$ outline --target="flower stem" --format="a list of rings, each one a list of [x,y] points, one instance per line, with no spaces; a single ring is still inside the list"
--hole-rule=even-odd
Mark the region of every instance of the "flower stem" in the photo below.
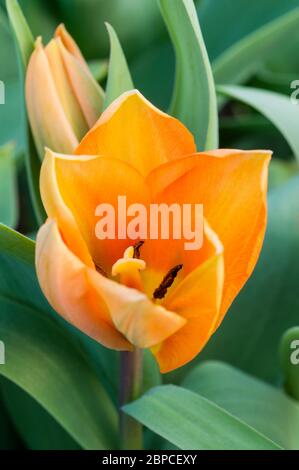
[[[121,352],[120,356],[120,431],[122,450],[137,450],[142,449],[142,425],[138,422],[123,412],[121,408],[125,404],[135,400],[139,397],[142,391],[142,350],[138,349],[132,352]]]

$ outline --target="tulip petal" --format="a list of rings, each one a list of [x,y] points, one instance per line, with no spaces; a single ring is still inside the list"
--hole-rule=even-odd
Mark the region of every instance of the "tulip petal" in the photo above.
[[[196,152],[193,136],[179,121],[157,109],[140,94],[136,89],[125,93],[112,103],[104,112],[97,123],[82,140],[76,151],[76,155],[101,155],[121,159],[136,168],[141,174],[146,175],[154,168],[165,162]]]
[[[85,241],[95,263],[110,275],[112,266],[123,254],[125,250],[133,242],[127,238],[126,229],[122,237],[118,239],[118,220],[115,221],[115,229],[112,234],[116,239],[98,239],[96,232],[97,224],[100,220],[100,216],[95,214],[97,207],[102,203],[109,204],[115,210],[116,220],[118,216],[118,196],[126,196],[126,206],[136,203],[142,204],[146,207],[148,203],[148,196],[143,177],[132,167],[120,160],[98,156],[69,156],[58,154],[48,151],[42,167],[41,180],[41,194],[48,215],[59,220],[59,226],[63,231],[63,236],[69,236],[65,231],[73,230],[74,221]],[[72,245],[71,233],[67,240],[68,246],[81,257],[80,251]],[[74,218],[71,222],[69,213]],[[68,210],[68,217],[65,215]]]
[[[48,145],[54,150],[58,150],[67,153],[72,153],[78,142],[75,134],[67,118],[59,98],[54,82],[48,60],[39,38],[36,43],[36,48],[32,54],[28,65],[26,79],[26,100],[29,118],[35,141],[41,160],[44,155],[44,146]]]
[[[104,93],[101,87],[95,80],[86,64],[84,67],[80,61],[69,52],[62,42],[58,39],[58,44],[63,61],[76,98],[80,106],[86,121],[88,125],[88,129],[94,125],[100,116],[103,107],[104,97]],[[83,133],[80,138],[84,137]]]
[[[88,70],[88,66],[78,46],[72,37],[68,32],[64,24],[60,24],[56,29],[55,34],[55,38],[59,38],[62,42],[65,47],[69,52],[71,54],[80,62],[82,66],[86,68],[86,70]]]
[[[56,88],[58,95],[66,116],[78,140],[81,140],[88,130],[89,128],[78,103],[67,74],[61,52],[60,39],[51,40],[45,48],[45,52],[47,56],[53,79],[54,85]]]
[[[159,364],[161,372],[165,373],[184,365],[195,357],[202,349],[208,341],[214,330],[219,314],[223,290],[224,276],[223,246],[213,231],[209,228],[210,243],[214,243],[214,253],[203,263],[180,282],[172,292],[165,297],[164,307],[177,313],[186,319],[186,324],[176,333],[167,339],[159,346],[152,349],[153,352]]]
[[[100,294],[91,281],[89,275],[92,270],[83,264],[67,247],[63,241],[55,221],[50,220],[38,231],[36,246],[36,266],[39,283],[47,299],[53,308],[66,320],[94,339],[107,347],[119,350],[132,350],[131,346],[119,331],[118,332],[114,326],[106,306]]]
[[[106,278],[93,271],[90,275],[98,289],[108,308],[113,321],[117,329],[134,345],[139,348],[149,348],[163,341],[183,327],[186,322],[184,318],[177,314],[170,311],[159,305],[155,305],[144,293],[117,283]]]
[[[153,171],[147,180],[153,194],[161,200],[166,198],[180,201],[182,203],[190,203],[201,202],[204,206],[204,215],[219,237],[224,246],[225,268],[225,274],[224,293],[218,325],[232,302],[251,274],[257,261],[261,248],[264,236],[266,224],[266,199],[268,166],[272,153],[268,151],[248,151],[222,150],[198,154],[176,162],[171,162],[158,169]],[[169,176],[167,189],[161,190],[167,183],[167,172]]]
[[[94,267],[94,264],[89,252],[86,244],[80,232],[75,219],[72,213],[65,203],[62,197],[57,183],[56,168],[55,162],[56,154],[49,150],[48,149],[41,167],[40,180],[40,188],[42,201],[48,216],[50,218],[56,219],[61,230],[64,239],[67,245],[71,250],[82,262],[90,267]]]

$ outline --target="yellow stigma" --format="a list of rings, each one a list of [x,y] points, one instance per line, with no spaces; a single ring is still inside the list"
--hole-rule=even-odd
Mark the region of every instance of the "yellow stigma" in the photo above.
[[[145,269],[146,263],[142,259],[134,258],[134,246],[129,246],[125,251],[123,257],[117,260],[112,267],[112,276],[120,275],[120,282],[128,286],[129,287],[133,287],[137,289],[142,290],[142,286],[140,274],[140,271]]]

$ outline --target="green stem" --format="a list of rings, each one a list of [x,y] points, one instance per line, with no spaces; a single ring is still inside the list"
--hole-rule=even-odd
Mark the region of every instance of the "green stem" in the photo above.
[[[142,350],[137,349],[133,352],[121,352],[120,363],[120,431],[122,450],[138,450],[143,448],[142,441],[142,425],[138,422],[124,413],[121,408],[125,404],[135,400],[141,395],[142,389]]]

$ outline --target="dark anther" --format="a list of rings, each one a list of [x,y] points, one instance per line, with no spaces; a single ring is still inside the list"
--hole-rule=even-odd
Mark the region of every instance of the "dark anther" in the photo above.
[[[98,272],[105,277],[108,277],[106,272],[104,271],[102,267],[96,264],[95,265],[97,272]]]
[[[154,291],[153,296],[154,299],[160,299],[164,298],[167,292],[168,288],[172,285],[174,281],[177,276],[178,272],[182,269],[183,266],[184,265],[180,264],[175,266],[166,274],[158,288]]]
[[[140,248],[143,246],[144,242],[145,241],[141,241],[137,242],[134,246],[134,252],[133,257],[139,259],[140,257]]]

